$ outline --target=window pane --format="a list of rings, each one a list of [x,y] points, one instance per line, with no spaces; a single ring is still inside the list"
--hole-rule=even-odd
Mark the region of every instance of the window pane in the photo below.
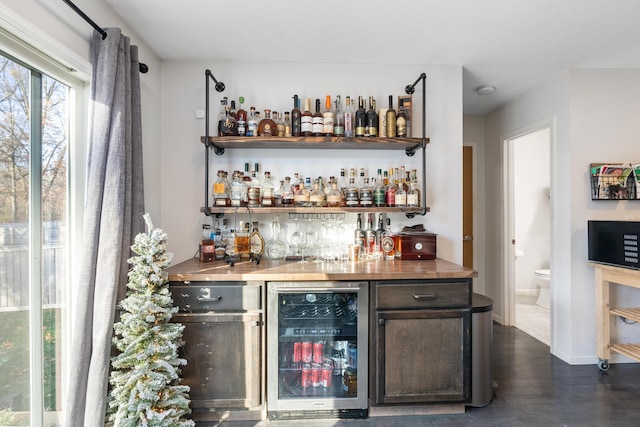
[[[25,412],[28,417],[30,399],[29,376],[29,269],[28,238],[30,126],[29,119],[30,97],[30,73],[28,69],[4,57],[0,57],[0,326],[0,373],[0,407],[3,411],[0,420],[1,425],[18,424],[11,414]]]
[[[44,408],[39,408],[35,415],[44,409],[45,425],[61,425],[63,378],[62,362],[66,359],[66,325],[63,321],[66,317],[68,242],[67,238],[68,160],[69,87],[48,76],[41,76],[42,100],[33,103],[30,91],[31,79],[40,79],[41,73],[33,73],[26,67],[0,55],[0,326],[0,421],[0,425],[28,425],[32,392],[43,397]],[[40,180],[42,199],[32,202],[41,204],[42,247],[33,249],[41,253],[41,276],[35,288],[41,291],[42,307],[30,307],[29,288],[30,269],[29,261],[36,258],[29,254],[29,215],[30,179],[29,158],[31,154],[41,156],[42,166]],[[42,341],[43,379],[37,390],[30,390],[30,351],[29,320],[34,309],[42,312],[42,333],[32,339]],[[30,114],[42,117],[41,141],[33,141],[41,135],[30,135]],[[41,110],[35,111],[30,109],[41,106]]]

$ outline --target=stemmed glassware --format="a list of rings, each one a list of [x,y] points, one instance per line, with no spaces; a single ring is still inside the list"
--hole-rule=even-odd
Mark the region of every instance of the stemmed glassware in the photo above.
[[[297,245],[300,250],[301,254],[301,260],[297,263],[309,263],[305,259],[304,253],[306,248],[308,248],[311,240],[309,223],[303,220],[297,222]]]

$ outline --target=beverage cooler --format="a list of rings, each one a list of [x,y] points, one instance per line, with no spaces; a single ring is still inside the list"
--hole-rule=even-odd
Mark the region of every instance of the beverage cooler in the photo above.
[[[368,282],[269,282],[267,288],[267,406],[269,419],[334,417],[341,418],[365,418],[367,414],[368,340]]]

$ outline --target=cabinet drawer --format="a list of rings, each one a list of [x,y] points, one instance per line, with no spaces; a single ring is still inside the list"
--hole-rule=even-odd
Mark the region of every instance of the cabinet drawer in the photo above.
[[[376,304],[377,309],[413,309],[436,308],[453,308],[468,307],[471,302],[470,282],[466,281],[454,282],[408,282],[407,281],[394,283],[377,283]]]
[[[178,306],[180,312],[199,312],[214,311],[247,310],[256,310],[261,309],[261,286],[252,285],[248,285],[244,282],[190,282],[187,285],[182,283],[170,286],[175,306]]]

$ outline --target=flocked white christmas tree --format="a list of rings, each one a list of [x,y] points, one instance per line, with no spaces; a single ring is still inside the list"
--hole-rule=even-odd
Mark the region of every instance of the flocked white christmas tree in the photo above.
[[[176,310],[168,288],[168,276],[166,269],[170,263],[172,255],[166,251],[167,235],[160,229],[153,228],[149,215],[144,216],[148,231],[137,235],[131,248],[136,255],[128,260],[131,267],[128,275],[129,279],[127,297],[119,304],[122,311],[120,321],[115,324],[113,341],[120,353],[112,358],[112,369],[110,380],[112,388],[109,398],[108,422],[116,427],[127,426],[195,426],[194,422],[189,419],[189,386],[181,385],[180,366],[185,365],[186,360],[178,357],[178,349],[182,342],[183,325],[169,322]]]

